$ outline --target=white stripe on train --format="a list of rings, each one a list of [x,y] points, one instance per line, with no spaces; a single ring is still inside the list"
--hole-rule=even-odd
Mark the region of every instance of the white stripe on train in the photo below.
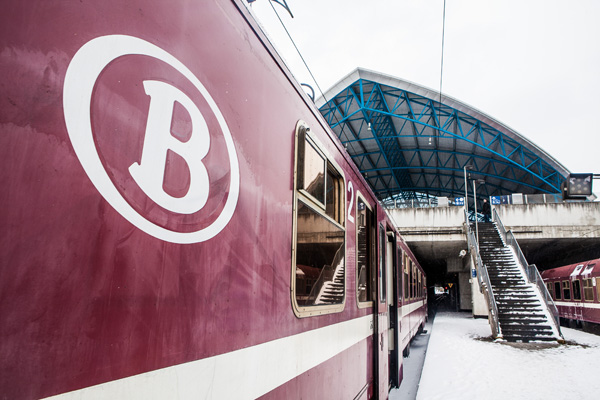
[[[555,305],[557,306],[568,307],[576,307],[585,308],[596,309],[600,309],[600,303],[593,303],[573,302],[565,302],[555,301]]]
[[[56,400],[93,399],[189,399],[193,398],[236,399],[254,399],[265,394],[367,338],[373,334],[373,315],[362,317],[227,353],[200,360],[156,370],[62,394],[47,398]]]
[[[421,300],[401,307],[401,316],[403,317],[409,315],[409,314],[425,305],[425,300]]]

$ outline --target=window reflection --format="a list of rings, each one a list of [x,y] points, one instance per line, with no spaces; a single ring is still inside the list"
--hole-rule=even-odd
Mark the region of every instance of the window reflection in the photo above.
[[[343,195],[344,191],[344,185],[343,178],[335,171],[331,165],[329,165],[326,178],[327,182],[326,193],[326,214],[339,223],[343,225],[344,223],[344,214],[345,208],[343,203],[344,199]]]
[[[339,304],[343,302],[345,293],[344,270],[344,230],[339,227],[303,202],[298,200],[297,223],[296,277],[296,299],[299,306],[317,305]]]
[[[357,227],[358,231],[357,236],[357,246],[358,290],[358,301],[363,302],[372,301],[374,297],[373,294],[373,264],[372,260],[373,230],[372,226],[373,222],[373,218],[372,211],[368,208],[360,197],[357,202]]]
[[[309,141],[303,140],[302,142],[300,158],[300,167],[301,177],[299,184],[299,188],[306,191],[317,200],[324,204],[325,202],[325,160],[312,145]]]

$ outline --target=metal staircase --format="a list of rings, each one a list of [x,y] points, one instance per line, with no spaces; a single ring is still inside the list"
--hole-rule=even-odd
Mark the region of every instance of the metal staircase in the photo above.
[[[506,232],[495,210],[493,223],[478,223],[478,245],[471,246],[477,253],[477,266],[480,277],[480,287],[488,302],[490,313],[490,320],[494,337],[510,341],[563,341],[558,322],[558,312],[541,279],[535,265],[528,264],[511,232]],[[469,226],[470,242],[475,242],[474,227]]]
[[[533,284],[527,282],[526,276],[519,266],[514,252],[504,244],[495,223],[479,223],[479,249],[482,261],[487,270],[498,309],[498,316],[500,328],[504,339],[510,341],[553,341],[558,339],[547,314]]]

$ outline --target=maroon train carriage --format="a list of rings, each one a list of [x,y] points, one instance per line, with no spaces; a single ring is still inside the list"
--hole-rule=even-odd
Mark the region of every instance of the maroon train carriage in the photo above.
[[[577,325],[586,324],[600,324],[600,258],[560,267],[543,271],[541,275],[545,283],[547,288],[555,302],[562,320],[569,324],[574,321]],[[593,325],[592,327],[597,329],[600,325]]]
[[[274,50],[242,0],[128,0],[86,1],[6,0],[0,15],[0,244],[0,398],[115,399],[261,398],[278,399],[387,398],[390,386],[398,386],[402,377],[402,352],[426,320],[426,278],[420,266],[336,137]]]

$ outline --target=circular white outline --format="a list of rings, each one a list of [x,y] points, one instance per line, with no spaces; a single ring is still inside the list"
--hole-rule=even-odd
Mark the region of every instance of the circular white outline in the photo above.
[[[213,238],[227,225],[236,209],[240,186],[239,163],[232,136],[221,112],[207,90],[187,67],[166,51],[142,39],[125,35],[108,35],[95,38],[84,44],[73,57],[66,71],[63,92],[63,101],[64,115],[68,134],[76,154],[88,176],[96,188],[112,207],[136,227],[159,239],[174,243],[185,244],[202,242]],[[166,62],[186,77],[202,94],[216,117],[222,130],[230,161],[230,182],[229,193],[224,207],[217,219],[209,226],[195,232],[178,232],[166,229],[146,219],[131,206],[118,191],[105,170],[95,146],[91,122],[91,102],[94,86],[100,74],[110,62],[123,55],[146,55]]]

